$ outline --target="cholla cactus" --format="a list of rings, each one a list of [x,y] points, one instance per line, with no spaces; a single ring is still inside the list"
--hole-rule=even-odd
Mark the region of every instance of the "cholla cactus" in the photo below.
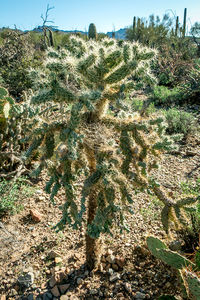
[[[8,95],[8,91],[4,88],[0,87],[0,178],[16,178],[22,174],[27,171],[24,162],[21,157],[21,153],[24,149],[24,144],[22,141],[28,133],[37,122],[37,118],[36,120],[35,117],[32,124],[32,117],[38,116],[39,111],[39,107],[32,109],[28,100],[24,98],[24,103],[16,104],[14,99]],[[25,92],[24,95],[28,95]]]
[[[39,79],[40,90],[32,99],[33,104],[47,105],[49,111],[40,121],[30,137],[33,141],[26,155],[27,159],[41,146],[43,153],[40,164],[35,171],[38,175],[45,166],[49,169],[51,176],[46,188],[52,200],[62,186],[65,190],[67,200],[63,206],[63,219],[56,225],[61,229],[67,222],[75,228],[80,226],[87,210],[86,259],[90,270],[98,263],[98,258],[100,253],[98,239],[101,233],[111,233],[111,226],[118,214],[122,228],[126,228],[123,211],[131,211],[130,206],[133,202],[130,191],[134,189],[143,191],[153,189],[162,200],[162,192],[151,176],[151,170],[158,167],[159,157],[163,150],[168,149],[170,143],[163,135],[162,118],[150,119],[128,113],[129,108],[123,104],[125,93],[136,88],[142,84],[150,84],[156,82],[150,71],[150,65],[156,54],[155,50],[143,47],[136,43],[124,42],[119,45],[115,39],[105,39],[99,42],[92,40],[86,42],[79,38],[71,36],[66,50],[62,49],[58,52],[53,50],[48,52],[44,70],[34,77]],[[75,187],[80,175],[85,178],[82,189],[80,202],[77,198]],[[107,114],[110,104],[120,110],[119,116],[112,117]],[[57,104],[57,114],[52,111],[52,103]],[[134,75],[138,82],[129,79],[130,75]]]

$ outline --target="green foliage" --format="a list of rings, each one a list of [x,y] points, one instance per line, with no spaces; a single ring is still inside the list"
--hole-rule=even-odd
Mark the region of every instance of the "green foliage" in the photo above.
[[[152,100],[155,104],[156,105],[161,105],[170,106],[171,104],[175,104],[180,101],[181,97],[182,97],[179,88],[176,88],[170,89],[164,86],[155,86],[153,90],[152,99]]]
[[[166,132],[169,134],[182,134],[185,136],[195,132],[196,129],[197,131],[198,126],[197,121],[193,114],[188,112],[183,111],[179,109],[173,108],[170,109],[164,112],[164,114],[166,119],[167,125]]]
[[[0,178],[11,178],[15,176],[20,176],[23,172],[28,170],[24,167],[24,162],[21,156],[21,151],[25,150],[26,145],[27,147],[27,142],[24,143],[23,139],[27,138],[27,134],[32,130],[32,126],[37,123],[37,120],[33,120],[32,118],[39,113],[39,106],[36,108],[32,108],[29,102],[28,95],[24,93],[24,102],[20,104],[16,104],[13,98],[8,95],[8,91],[4,88],[0,87]]]
[[[97,34],[96,27],[94,23],[92,23],[89,25],[88,34],[89,39],[92,39],[97,40]]]
[[[194,66],[190,71],[187,76],[184,83],[181,86],[181,91],[184,95],[185,99],[189,102],[195,103],[199,104],[198,100],[200,96],[200,60],[197,60]]]
[[[21,95],[23,91],[28,89],[33,85],[29,77],[29,68],[38,64],[34,60],[34,50],[30,42],[28,35],[26,36],[15,30],[6,30],[3,37],[4,37],[2,45],[0,47],[1,56],[0,57],[0,74],[5,84],[12,96],[17,97]]]
[[[22,201],[24,199],[34,194],[34,189],[27,185],[25,178],[21,177],[14,182],[4,180],[0,181],[0,199],[1,197],[0,206],[0,217],[4,216],[6,214],[11,213],[15,213],[22,209],[23,208]]]

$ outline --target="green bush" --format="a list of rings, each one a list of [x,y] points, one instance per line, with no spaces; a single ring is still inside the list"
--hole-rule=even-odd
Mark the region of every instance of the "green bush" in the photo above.
[[[152,99],[155,105],[165,105],[165,106],[177,103],[178,102],[180,102],[182,96],[180,91],[179,88],[176,88],[170,89],[164,86],[155,86],[153,90],[153,92]]]
[[[189,72],[187,77],[186,78],[185,83],[181,85],[181,89],[183,94],[185,95],[185,99],[189,102],[195,103],[199,103],[200,91],[200,59],[199,59],[193,69]]]
[[[197,122],[195,117],[190,113],[183,111],[181,111],[175,108],[173,108],[164,112],[165,117],[167,122],[167,128],[166,130],[168,134],[184,134],[184,136],[188,135],[189,134],[194,130],[197,125]]]
[[[16,30],[5,30],[3,37],[3,42],[0,46],[0,76],[3,80],[5,87],[7,87],[11,95],[17,98],[19,98],[24,90],[27,90],[32,87],[32,82],[29,76],[29,71],[30,67],[33,67],[39,64],[39,62],[35,60],[34,56],[35,52],[28,35],[24,35]]]
[[[25,178],[18,178],[15,182],[9,181],[4,180],[0,181],[0,200],[1,198],[0,205],[0,217],[1,217],[6,214],[11,213],[15,213],[21,210],[23,207],[21,200],[26,197],[31,196],[34,192],[33,188],[32,188],[26,184],[26,182]]]

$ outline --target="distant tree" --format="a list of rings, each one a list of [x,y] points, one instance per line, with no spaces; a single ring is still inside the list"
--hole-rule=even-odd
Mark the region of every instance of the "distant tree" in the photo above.
[[[49,3],[47,6],[47,8],[45,14],[46,15],[41,14],[41,17],[43,21],[42,27],[43,31],[44,39],[44,45],[46,49],[49,46],[53,47],[54,45],[54,41],[53,34],[52,29],[51,31],[52,25],[51,28],[46,24],[49,23],[55,23],[51,20],[49,20],[49,11],[55,8],[53,7],[49,7]]]

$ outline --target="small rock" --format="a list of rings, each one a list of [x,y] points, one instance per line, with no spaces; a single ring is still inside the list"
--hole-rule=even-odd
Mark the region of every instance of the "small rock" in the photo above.
[[[81,278],[77,278],[77,283],[78,285],[82,283],[83,279]]]
[[[60,257],[60,255],[57,251],[53,250],[51,250],[48,254],[49,259],[55,259],[56,257]]]
[[[116,257],[116,259],[115,260],[117,265],[121,268],[123,268],[125,263],[125,259],[122,257]]]
[[[27,297],[27,300],[34,300],[34,296],[35,295],[31,294]]]
[[[137,300],[141,300],[146,298],[146,294],[140,292],[136,292],[135,297]]]
[[[165,288],[170,288],[171,286],[170,282],[168,282],[165,284]]]
[[[61,294],[63,294],[67,291],[70,286],[70,284],[62,284],[64,285],[60,285],[58,286]]]
[[[95,295],[98,294],[98,290],[96,289],[91,289],[90,292],[91,295]]]
[[[130,293],[132,290],[131,284],[126,282],[124,285],[124,286],[126,290],[126,291]]]
[[[60,296],[60,293],[57,286],[54,286],[51,290],[51,294],[52,292],[53,296],[58,297]]]
[[[60,257],[55,257],[55,263],[57,264],[62,262],[62,258]]]
[[[32,272],[28,272],[18,277],[17,281],[18,283],[21,287],[25,287],[27,288],[31,286],[34,282],[34,274]]]
[[[110,263],[110,264],[114,264],[115,262],[115,256],[111,254],[112,255],[109,255],[106,257],[106,261]]]
[[[35,193],[39,195],[43,194],[43,191],[38,189],[38,190],[35,191]]]
[[[114,272],[112,268],[110,268],[109,267],[108,272],[111,276],[112,274],[113,276]]]
[[[178,240],[176,240],[172,241],[169,245],[169,248],[173,251],[177,251],[181,250],[181,248],[183,244],[183,242]]]
[[[120,274],[119,273],[115,273],[111,275],[110,278],[110,282],[112,282],[116,281],[120,279]]]
[[[116,264],[112,264],[112,266],[113,270],[118,271],[119,269],[118,265]]]
[[[53,299],[53,295],[49,292],[47,292],[43,294],[43,300],[52,300]]]
[[[49,285],[51,288],[55,286],[57,281],[56,282],[55,275],[54,275],[50,278],[49,283]]]
[[[42,215],[36,210],[30,210],[30,214],[32,218],[35,222],[41,222],[42,218]]]
[[[10,294],[12,296],[17,296],[18,294],[16,290],[15,289],[11,289]]]
[[[110,249],[108,249],[107,252],[107,256],[110,255],[114,254],[112,253],[114,252]]]
[[[60,300],[69,300],[69,297],[66,295],[62,295],[60,298]]]

